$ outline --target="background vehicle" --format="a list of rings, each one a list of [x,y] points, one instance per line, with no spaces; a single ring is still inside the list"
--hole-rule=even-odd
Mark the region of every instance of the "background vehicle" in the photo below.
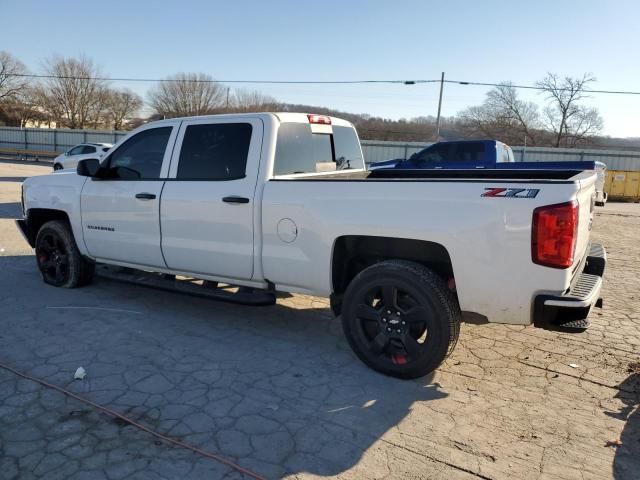
[[[23,184],[23,218],[16,223],[35,250],[37,263],[46,284],[70,288],[90,282],[95,262],[274,291],[296,292],[329,297],[334,314],[341,315],[345,335],[356,354],[369,366],[386,374],[410,379],[433,371],[456,345],[462,313],[496,322],[525,325],[554,319],[566,326],[586,327],[585,319],[599,297],[605,261],[604,248],[588,242],[593,215],[594,171],[569,170],[415,170],[385,169],[366,171],[356,131],[350,123],[333,117],[292,113],[260,113],[170,119],[146,124],[129,134],[99,163],[97,159],[81,160],[76,170],[29,178]]]
[[[397,159],[374,163],[368,166],[370,170],[394,168],[399,169],[465,169],[474,168],[522,170],[550,170],[554,169],[595,170],[597,174],[596,187],[596,205],[604,206],[607,195],[604,191],[604,184],[606,173],[606,166],[603,162],[582,161],[515,162],[512,149],[507,145],[501,142],[493,140],[485,140],[483,141],[460,141],[438,142],[414,154],[408,159]]]
[[[84,143],[76,146],[55,158],[53,164],[53,169],[58,170],[66,168],[75,168],[80,160],[91,158],[100,158],[114,145],[107,143]]]
[[[604,206],[607,201],[607,193],[604,191],[605,181],[607,173],[607,166],[602,162],[595,161],[597,179],[595,185],[596,192],[595,203],[598,206]]]
[[[414,154],[408,159],[396,159],[370,164],[368,169],[387,168],[418,169],[423,168],[494,168],[497,163],[511,163],[515,161],[512,149],[507,145],[499,141],[493,140],[483,140],[479,141],[455,141],[437,142]]]

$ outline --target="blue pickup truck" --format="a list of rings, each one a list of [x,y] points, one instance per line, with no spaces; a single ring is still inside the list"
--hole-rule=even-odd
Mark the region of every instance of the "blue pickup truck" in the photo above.
[[[468,169],[512,169],[516,170],[567,169],[596,170],[596,161],[556,161],[534,162],[515,162],[513,151],[509,146],[502,142],[495,140],[479,140],[477,141],[447,141],[435,143],[412,155],[407,159],[395,159],[369,164],[369,170],[386,169],[392,168],[405,170],[438,169],[463,170]]]
[[[448,141],[435,143],[414,154],[407,159],[395,159],[372,163],[367,167],[371,170],[386,169],[417,170],[430,169],[464,170],[469,169],[520,170],[563,170],[567,169],[586,170],[596,170],[599,180],[596,186],[596,205],[604,206],[607,199],[603,188],[606,165],[600,162],[588,161],[556,161],[534,162],[515,162],[513,151],[509,146],[502,142],[494,140],[480,140],[478,141]]]
[[[504,143],[496,140],[483,140],[479,141],[451,141],[437,142],[414,154],[409,159],[396,159],[373,163],[368,167],[372,170],[383,168],[416,169],[458,169],[481,168],[495,168],[498,163],[514,163],[515,161],[512,149]]]

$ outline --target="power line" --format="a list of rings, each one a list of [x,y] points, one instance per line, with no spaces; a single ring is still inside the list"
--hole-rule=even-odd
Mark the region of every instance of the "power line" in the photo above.
[[[174,82],[185,83],[225,83],[248,84],[377,84],[406,84],[410,85],[416,83],[431,83],[435,81],[431,80],[330,80],[326,81],[318,80],[247,80],[191,79],[191,78],[178,79],[169,78],[161,79],[139,78],[118,78],[102,77],[54,75],[28,74],[4,74],[8,76],[34,78],[59,79],[88,80],[111,81],[142,82],[163,82],[170,83]]]
[[[482,86],[489,86],[493,87],[508,86],[519,89],[548,90],[544,87],[527,85],[519,85],[508,83],[495,84],[495,83],[474,82],[468,81],[444,80],[444,83],[451,83],[463,85]],[[640,95],[640,91],[630,91],[608,90],[603,90],[583,89],[580,91],[587,93],[617,94],[632,95]],[[558,91],[570,91],[573,89],[557,88]]]
[[[215,80],[201,79],[173,79],[169,78],[161,79],[125,77],[100,77],[30,74],[4,74],[8,76],[30,78],[53,79],[91,80],[108,81],[139,82],[144,83],[157,82],[170,83],[174,82],[193,83],[216,83],[239,84],[279,84],[283,85],[304,84],[396,84],[410,85],[434,83],[440,83],[442,79],[427,79],[405,80],[394,79],[384,80],[268,80],[242,80],[232,79],[228,80],[220,79]],[[534,85],[523,85],[507,83],[496,83],[459,80],[444,80],[444,83],[473,86],[496,87],[508,86],[519,89],[525,89],[542,91],[547,90],[543,87]],[[631,95],[640,95],[640,91],[633,91],[598,89],[583,89],[583,93]],[[558,88],[557,91],[570,91],[571,89]]]

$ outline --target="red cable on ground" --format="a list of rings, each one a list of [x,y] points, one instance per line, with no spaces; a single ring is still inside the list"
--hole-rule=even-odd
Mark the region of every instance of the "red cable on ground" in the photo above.
[[[205,457],[214,460],[227,466],[241,473],[257,480],[266,480],[264,477],[240,466],[225,458],[215,454],[202,450],[197,447],[164,435],[143,425],[138,423],[124,415],[75,394],[63,388],[40,379],[23,373],[1,363],[0,368],[4,369],[18,376],[59,392],[91,406],[111,416],[119,418],[141,430],[169,443],[188,449]]]

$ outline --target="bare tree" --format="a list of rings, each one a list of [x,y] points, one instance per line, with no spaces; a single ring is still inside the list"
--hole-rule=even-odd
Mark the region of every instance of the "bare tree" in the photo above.
[[[29,84],[28,78],[23,76],[28,73],[26,66],[16,58],[6,51],[0,51],[0,101],[14,97],[24,90]]]
[[[46,112],[41,109],[33,99],[32,90],[29,86],[11,97],[3,99],[0,103],[0,116],[4,122],[11,126],[25,127],[29,123],[39,127],[43,124],[51,125],[51,119]]]
[[[265,95],[258,91],[242,89],[238,89],[234,92],[232,100],[229,105],[229,109],[240,112],[259,111],[271,111],[277,109],[278,103],[276,99],[270,96]]]
[[[98,78],[102,76],[100,71],[87,57],[74,58],[54,57],[45,62],[44,72],[51,77],[46,79],[34,89],[34,95],[38,103],[50,116],[60,126],[71,128],[83,128],[97,123],[96,119],[104,99],[104,93],[109,83]]]
[[[137,94],[129,90],[113,90],[109,91],[106,109],[109,121],[114,131],[123,129],[128,121],[132,120],[135,114],[139,111],[143,104],[142,98]]]
[[[488,92],[486,102],[487,106],[493,110],[502,123],[508,125],[520,133],[520,139],[525,138],[534,146],[536,142],[535,131],[540,125],[538,107],[532,102],[527,102],[519,99],[517,92],[512,83],[508,82],[498,86]]]
[[[487,93],[486,98],[482,105],[468,108],[459,114],[460,119],[472,136],[481,136],[500,139],[509,143],[521,143],[523,140],[532,145],[536,144],[536,131],[540,125],[538,109],[534,103],[524,101],[519,98],[516,90],[509,81],[494,88]]]
[[[94,129],[102,128],[102,127],[106,128],[109,123],[108,112],[107,110],[110,97],[111,91],[107,86],[101,86],[96,89],[88,113],[87,119],[88,127]]]
[[[226,100],[226,88],[214,81],[210,75],[199,73],[180,73],[169,77],[149,92],[149,103],[156,113],[168,117],[201,115],[214,113],[224,108]]]
[[[587,97],[587,89],[590,84],[596,81],[595,77],[588,73],[579,78],[568,77],[560,78],[557,74],[549,73],[544,79],[535,84],[545,92],[549,104],[545,109],[545,115],[547,126],[554,134],[553,146],[558,147],[562,145],[573,146],[600,132],[603,127],[603,122],[596,108],[587,108],[578,103]]]

